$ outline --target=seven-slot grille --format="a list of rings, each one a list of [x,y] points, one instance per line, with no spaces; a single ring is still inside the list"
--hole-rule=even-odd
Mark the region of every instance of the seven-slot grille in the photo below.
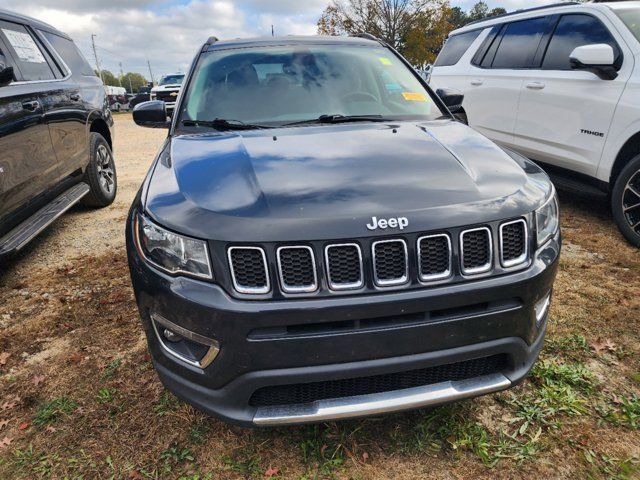
[[[422,237],[418,239],[418,251],[419,273],[421,281],[431,281],[446,278],[451,275],[451,242],[449,236],[445,234],[438,234]]]
[[[318,285],[313,250],[307,246],[295,246],[293,247],[280,247],[277,252],[277,256],[280,279],[283,290],[288,293],[293,293],[312,292],[316,290]]]
[[[341,244],[327,246],[325,250],[328,280],[329,285],[333,290],[356,289],[362,287],[364,284],[362,264],[362,256],[360,248],[358,244]]]
[[[374,242],[372,248],[375,283],[379,286],[386,286],[403,284],[407,282],[408,278],[408,261],[407,246],[403,239],[393,239]]]
[[[228,255],[234,287],[239,293],[261,294],[268,293],[270,289],[270,284],[265,253],[261,248],[255,247],[231,247],[228,251]]]
[[[319,272],[324,270],[325,286],[334,291],[364,288],[372,282],[365,281],[364,271],[373,275],[372,283],[383,288],[404,285],[411,282],[411,275],[415,275],[413,282],[419,281],[424,283],[440,281],[459,275],[472,275],[490,272],[494,268],[507,268],[526,265],[529,258],[527,222],[523,218],[505,222],[494,228],[499,234],[498,258],[501,265],[494,265],[492,229],[486,226],[462,230],[457,238],[458,243],[455,251],[450,233],[440,233],[418,237],[410,253],[405,238],[396,238],[372,241],[367,259],[363,258],[361,242],[333,244],[324,246],[324,257],[316,263],[315,250],[312,246],[289,245],[280,247],[276,250],[277,270],[281,291],[289,294],[312,293],[321,288]],[[229,248],[227,253],[234,288],[237,292],[245,294],[266,294],[271,290],[267,251],[261,247],[243,246]],[[454,250],[457,261],[454,269]]]
[[[527,258],[528,253],[527,244],[527,232],[526,221],[519,219],[514,221],[502,224],[500,227],[501,262],[504,267],[511,267],[523,263]]]
[[[467,275],[481,273],[489,271],[492,267],[492,246],[491,231],[486,227],[473,229],[464,231],[460,235],[461,263],[462,272]]]

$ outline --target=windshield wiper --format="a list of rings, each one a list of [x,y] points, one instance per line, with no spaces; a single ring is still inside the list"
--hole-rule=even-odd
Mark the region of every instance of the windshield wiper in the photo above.
[[[262,129],[275,128],[267,125],[252,124],[246,123],[238,120],[234,120],[217,118],[213,120],[183,120],[182,123],[185,126],[203,126],[223,130],[245,130]]]
[[[322,115],[316,119],[304,120],[285,124],[282,126],[289,126],[309,124],[338,123],[363,122],[384,122],[389,120],[380,115],[350,115],[333,114],[329,115]]]

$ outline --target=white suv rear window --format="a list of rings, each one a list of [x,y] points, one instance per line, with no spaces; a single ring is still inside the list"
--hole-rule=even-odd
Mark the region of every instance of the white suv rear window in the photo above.
[[[482,29],[472,31],[451,36],[447,40],[443,48],[435,61],[434,66],[448,66],[455,65],[460,59],[480,33]]]

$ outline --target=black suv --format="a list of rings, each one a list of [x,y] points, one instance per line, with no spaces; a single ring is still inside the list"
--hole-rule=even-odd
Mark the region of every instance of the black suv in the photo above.
[[[177,395],[209,413],[243,425],[274,425],[339,419],[434,405],[506,389],[524,379],[542,346],[560,248],[557,199],[552,185],[543,170],[518,154],[504,150],[452,117],[462,101],[461,95],[446,90],[435,94],[395,50],[369,36],[348,38],[296,37],[206,42],[192,65],[170,125],[162,101],[139,104],[133,118],[140,126],[169,127],[169,135],[132,205],[126,232],[132,280],[154,364],[163,383]]]
[[[112,153],[113,121],[108,108],[104,87],[71,39],[63,33],[39,21],[0,10],[0,259],[19,250],[60,215],[78,202],[94,207],[103,207],[112,203],[116,194],[116,172]]]

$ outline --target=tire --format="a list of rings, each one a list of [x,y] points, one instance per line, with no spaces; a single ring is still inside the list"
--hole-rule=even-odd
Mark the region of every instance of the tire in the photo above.
[[[636,247],[640,247],[640,155],[636,155],[625,167],[620,173],[615,182],[611,198],[613,216],[621,232],[629,242]]]
[[[112,151],[108,143],[101,134],[92,132],[90,138],[90,160],[84,175],[84,182],[88,184],[90,188],[89,193],[83,197],[81,203],[86,206],[101,208],[111,205],[115,199],[117,190],[117,180],[115,163]]]

